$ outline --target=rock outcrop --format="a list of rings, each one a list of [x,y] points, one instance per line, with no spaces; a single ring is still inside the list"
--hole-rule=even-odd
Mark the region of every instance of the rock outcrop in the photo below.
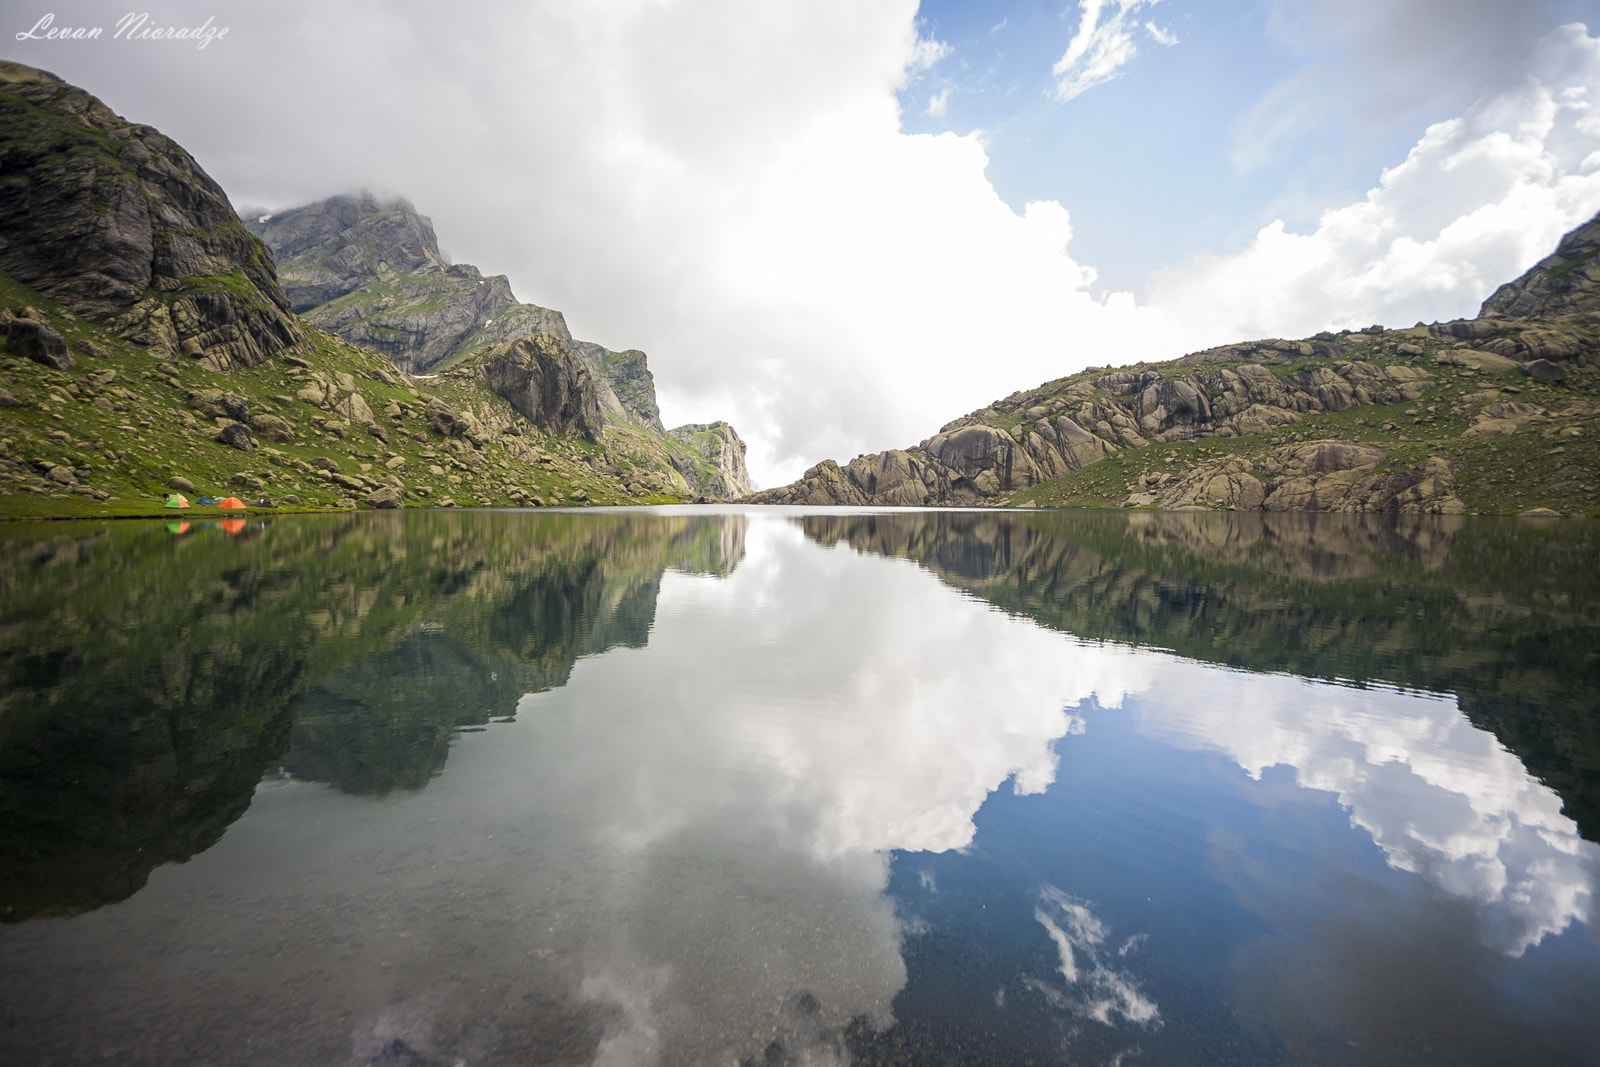
[[[181,147],[150,127],[126,122],[94,97],[48,73],[12,62],[0,62],[0,174],[0,270],[53,300],[168,359],[189,356],[216,370],[256,365],[300,339],[301,331],[275,278],[271,254],[241,225],[222,190]]]
[[[1512,318],[1546,319],[1582,313],[1600,312],[1600,243],[1600,216],[1564,235],[1555,251],[1516,280],[1501,286],[1482,304],[1479,319]]]
[[[705,424],[689,424],[671,429],[671,436],[685,445],[689,454],[685,456],[678,453],[669,454],[669,459],[690,484],[697,486],[699,496],[716,499],[734,499],[751,493],[751,480],[746,464],[746,445],[729,423],[720,422]]]
[[[1418,367],[1351,361],[1280,375],[1261,363],[1222,364],[1222,350],[1211,350],[1162,369],[1110,372],[1071,381],[1052,397],[1006,400],[952,422],[913,449],[861,456],[842,468],[830,461],[812,468],[794,485],[755,495],[755,503],[934,505],[982,505],[1077,471],[1118,452],[1163,443],[1256,435],[1292,425],[1309,413],[1347,411],[1361,404],[1393,404],[1418,398],[1430,387],[1431,373]],[[1235,478],[1222,506],[1260,507],[1269,495]],[[1242,472],[1206,468],[1206,485]],[[1190,502],[1218,500],[1221,481]],[[1253,346],[1234,346],[1235,358],[1256,356]]]
[[[484,367],[489,387],[533,423],[551,434],[576,435],[598,444],[604,424],[590,371],[562,337],[543,331],[491,349]]]
[[[654,386],[654,378],[649,368],[645,352],[634,350],[612,352],[593,342],[571,341],[571,348],[589,368],[598,389],[602,409],[610,416],[658,433],[667,433],[661,421]]]

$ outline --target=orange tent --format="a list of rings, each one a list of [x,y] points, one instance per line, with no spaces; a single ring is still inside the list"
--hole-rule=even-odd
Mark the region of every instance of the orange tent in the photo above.
[[[246,520],[239,518],[227,519],[220,521],[221,528],[231,535],[240,533],[246,527]]]
[[[217,503],[220,508],[231,509],[244,509],[246,506],[238,497],[230,496]]]

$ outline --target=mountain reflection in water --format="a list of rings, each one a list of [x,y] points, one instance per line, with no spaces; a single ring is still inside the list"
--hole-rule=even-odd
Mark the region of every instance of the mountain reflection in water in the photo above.
[[[1600,986],[1591,916],[1600,857],[1600,567],[1592,524],[1293,516],[682,511],[418,514],[282,520],[235,537],[130,524],[0,530],[0,880],[0,1062],[608,1063],[1412,1062],[1578,1061],[1600,1036],[1588,1005]]]

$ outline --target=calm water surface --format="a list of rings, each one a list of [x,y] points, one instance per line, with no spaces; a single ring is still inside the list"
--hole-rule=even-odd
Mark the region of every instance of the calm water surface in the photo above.
[[[1595,1063],[1600,1044],[1600,949],[1594,923],[1600,834],[1600,526],[1571,522],[1089,513],[840,512],[694,509],[644,512],[398,514],[292,518],[230,530],[207,522],[9,525],[0,538],[0,1064],[1154,1064]]]

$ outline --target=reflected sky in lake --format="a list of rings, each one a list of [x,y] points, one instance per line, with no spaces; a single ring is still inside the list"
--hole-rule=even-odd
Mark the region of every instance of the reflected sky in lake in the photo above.
[[[188,620],[186,633],[220,642],[188,662],[275,663],[282,697],[137,704],[133,718],[221,750],[269,753],[248,809],[226,815],[220,838],[103,907],[48,909],[37,901],[68,889],[93,836],[10,839],[34,917],[0,927],[1,1062],[444,1064],[995,1063],[1577,1062],[1599,1039],[1600,951],[1591,925],[1600,855],[1548,785],[1437,681],[1459,675],[1476,708],[1506,690],[1533,695],[1494,722],[1581,805],[1590,793],[1581,676],[1553,685],[1543,664],[1499,656],[1492,686],[1461,666],[1522,642],[1531,619],[1542,643],[1594,658],[1594,603],[1550,600],[1534,580],[1521,602],[1461,562],[1512,546],[1526,558],[1546,550],[1514,528],[1326,526],[1261,531],[1178,517],[1154,533],[1133,516],[844,515],[825,528],[808,512],[386,516],[376,526],[280,523],[221,555],[184,557],[202,585],[253,566],[252,605]],[[1,719],[0,779],[35,806],[50,793],[48,737],[92,728],[60,672],[35,688],[55,714]],[[1239,661],[1273,654],[1297,609],[1332,679],[1240,670]],[[68,566],[145,553],[159,575],[171,546],[80,539]],[[49,621],[16,571],[5,584],[13,627]],[[182,740],[172,754],[130,769],[131,793],[167,765],[211,767]],[[96,663],[86,652],[74,678],[93,677],[109,708],[135,704]],[[1376,657],[1361,636],[1381,627],[1390,651],[1414,614],[1430,637]],[[13,689],[39,674],[12,648]],[[1108,621],[1126,618],[1142,639],[1108,640]],[[1297,543],[1317,555],[1285,586]],[[1272,639],[1250,637],[1262,612],[1276,613]]]

